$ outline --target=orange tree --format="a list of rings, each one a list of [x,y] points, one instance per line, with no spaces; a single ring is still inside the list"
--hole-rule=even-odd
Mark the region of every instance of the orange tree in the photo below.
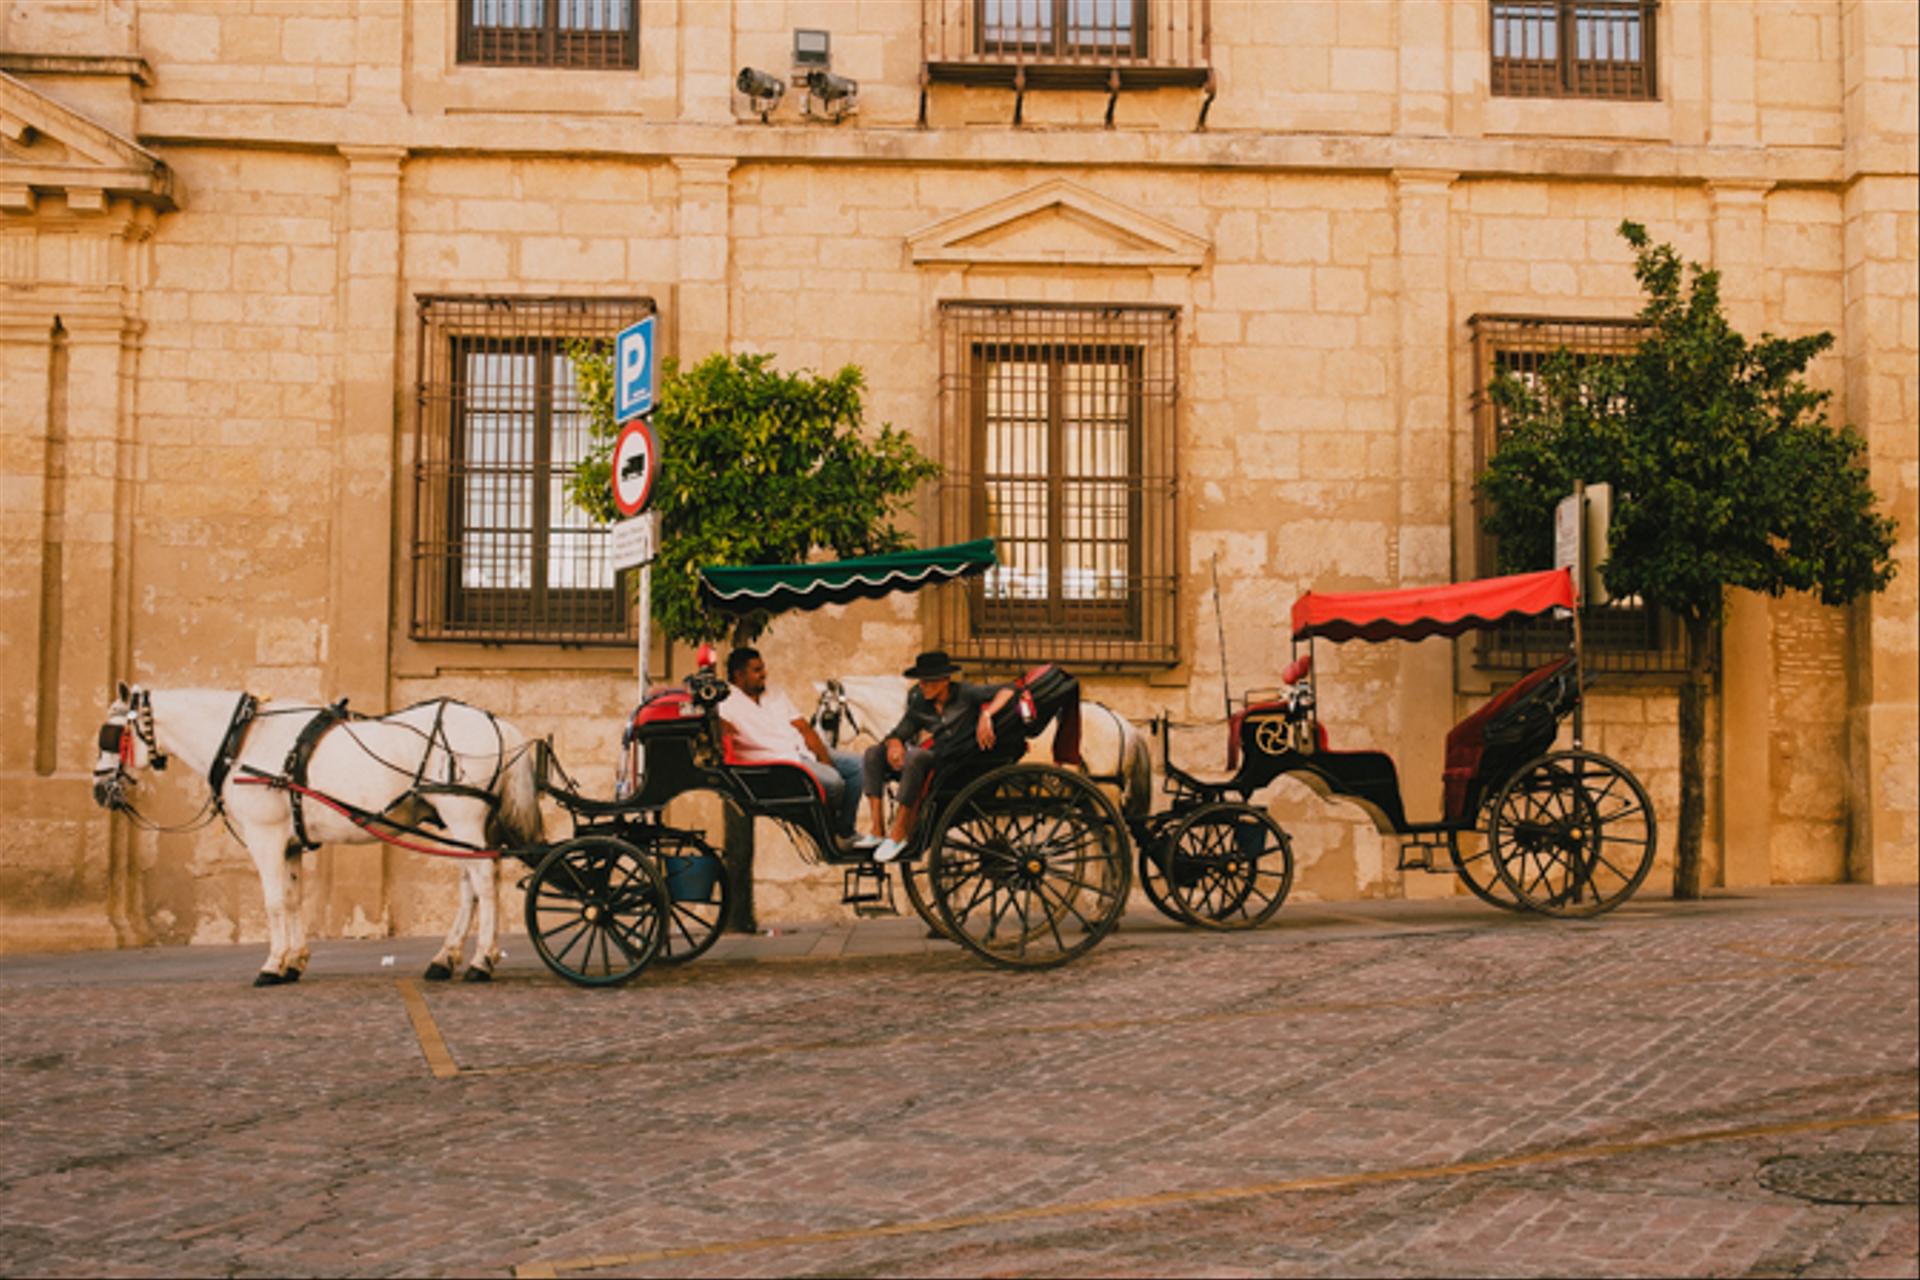
[[[1635,252],[1645,336],[1635,352],[1614,360],[1577,359],[1563,349],[1545,362],[1536,385],[1503,374],[1489,389],[1501,415],[1502,440],[1480,483],[1504,567],[1517,570],[1551,563],[1553,506],[1579,481],[1612,483],[1616,498],[1603,578],[1612,596],[1637,596],[1678,616],[1686,629],[1688,662],[1679,708],[1681,791],[1673,895],[1697,898],[1703,886],[1700,853],[1705,811],[1704,759],[1709,640],[1723,615],[1728,587],[1765,593],[1810,592],[1834,606],[1885,588],[1893,576],[1894,521],[1876,510],[1862,438],[1849,427],[1827,422],[1828,392],[1812,389],[1802,377],[1811,360],[1833,344],[1831,333],[1750,341],[1731,326],[1721,307],[1718,272],[1682,261],[1670,245],[1652,243],[1643,227],[1628,220],[1619,231]]]

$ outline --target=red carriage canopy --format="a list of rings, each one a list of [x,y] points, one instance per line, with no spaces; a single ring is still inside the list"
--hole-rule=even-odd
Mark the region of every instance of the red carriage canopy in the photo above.
[[[1512,618],[1536,616],[1558,608],[1572,609],[1576,601],[1569,571],[1557,569],[1440,586],[1360,593],[1308,593],[1296,600],[1291,614],[1294,640],[1318,637],[1338,642],[1356,639],[1375,642],[1391,639],[1417,640],[1435,636],[1456,636],[1470,630],[1492,627]]]

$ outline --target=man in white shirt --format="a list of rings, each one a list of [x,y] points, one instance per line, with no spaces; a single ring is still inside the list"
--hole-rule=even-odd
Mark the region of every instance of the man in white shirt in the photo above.
[[[796,763],[808,769],[821,784],[834,820],[834,834],[844,839],[852,837],[861,794],[857,783],[862,771],[862,758],[850,752],[830,750],[785,694],[768,688],[766,664],[757,649],[738,647],[728,655],[727,672],[732,691],[718,707],[730,754],[742,763],[777,761]]]

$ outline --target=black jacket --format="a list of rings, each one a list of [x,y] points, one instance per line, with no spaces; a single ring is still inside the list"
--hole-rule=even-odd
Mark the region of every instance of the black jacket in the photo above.
[[[936,710],[917,684],[909,690],[904,718],[886,735],[910,746],[915,744],[923,733],[932,733],[942,722],[950,722],[966,717],[977,720],[979,713],[999,691],[997,686],[973,684],[956,680],[952,683],[944,714]]]

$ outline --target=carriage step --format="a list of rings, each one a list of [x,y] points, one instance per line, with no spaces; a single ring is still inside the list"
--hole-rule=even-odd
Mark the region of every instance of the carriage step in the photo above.
[[[1415,838],[1402,841],[1399,852],[1398,869],[1404,871],[1444,872],[1450,869],[1444,866],[1436,867],[1434,861],[1435,853],[1448,850],[1451,846],[1443,840]]]
[[[869,863],[862,863],[846,867],[843,874],[843,904],[854,907],[856,914],[864,916],[897,915],[898,911],[894,901],[892,881],[885,866]]]

